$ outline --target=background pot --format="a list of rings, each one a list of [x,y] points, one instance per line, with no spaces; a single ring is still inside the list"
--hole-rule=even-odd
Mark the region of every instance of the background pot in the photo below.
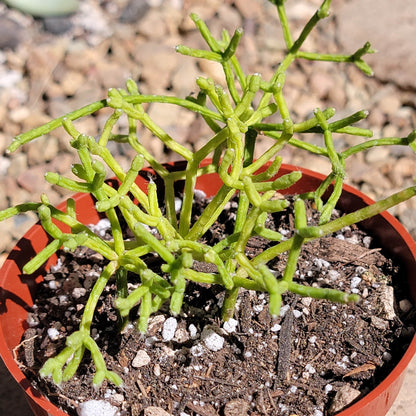
[[[22,275],[22,267],[35,253],[40,251],[48,243],[48,237],[40,225],[35,224],[23,237],[13,249],[0,270],[0,355],[8,369],[27,395],[28,401],[35,414],[41,416],[66,416],[65,412],[61,411],[31,386],[14,359],[14,352],[27,326],[26,319],[28,309],[33,305],[33,295],[37,285],[42,279],[43,272],[56,261],[56,257],[51,258],[40,271],[31,276]],[[380,241],[381,245],[389,254],[402,263],[407,276],[411,297],[415,305],[416,298],[416,278],[413,273],[416,268],[416,244],[401,224],[390,214],[386,212],[363,222],[362,226]],[[397,396],[404,379],[404,371],[416,352],[416,335],[401,360],[389,375],[372,391],[347,409],[340,413],[339,416],[380,416],[385,415]],[[286,193],[302,193],[316,189],[324,177],[323,175],[304,169],[289,165],[282,165],[279,176],[295,170],[301,170],[303,175],[300,181],[284,192]],[[338,207],[348,213],[374,202],[353,187],[346,185]],[[96,223],[99,217],[93,208],[93,201],[88,194],[75,194],[75,198],[79,220],[85,224]],[[217,174],[208,174],[197,179],[197,188],[203,191],[209,196],[214,195],[221,185]],[[139,186],[146,187],[146,175],[138,175],[137,182]],[[185,166],[181,162],[168,165],[175,169],[180,169]]]

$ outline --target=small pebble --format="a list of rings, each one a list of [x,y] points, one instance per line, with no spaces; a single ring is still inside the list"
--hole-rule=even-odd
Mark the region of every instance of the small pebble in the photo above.
[[[284,317],[287,311],[289,310],[290,306],[291,305],[285,305],[280,308],[279,316],[282,317]]]
[[[55,328],[50,328],[47,330],[48,336],[52,341],[55,341],[59,339],[60,335],[59,331]]]
[[[310,374],[314,374],[316,371],[314,367],[310,364],[309,363],[305,366],[305,370]]]
[[[161,374],[161,368],[159,364],[155,364],[154,369],[153,367],[153,372],[156,377],[159,377]]]
[[[186,342],[190,339],[190,336],[188,332],[185,328],[178,328],[176,331],[173,339],[177,342],[182,344]]]
[[[85,295],[86,293],[86,289],[81,287],[75,287],[72,292],[72,296],[74,299],[78,299]]]
[[[324,389],[325,393],[326,394],[327,394],[333,390],[333,388],[331,384],[327,384]]]
[[[57,288],[57,284],[55,280],[51,280],[48,284],[49,288],[52,290],[56,290]]]
[[[163,323],[162,337],[164,342],[170,341],[174,338],[177,327],[177,322],[176,318],[172,317],[170,317]]]
[[[232,318],[223,323],[223,328],[228,334],[232,333],[236,331],[238,325],[238,321]]]
[[[302,316],[302,312],[298,310],[294,309],[293,312],[293,314],[295,318],[300,318],[298,317]]]
[[[359,390],[355,389],[346,383],[345,385],[340,388],[337,392],[333,400],[329,409],[330,414],[333,414],[341,410],[356,399],[361,393]]]
[[[223,337],[218,334],[212,329],[208,327],[205,327],[202,332],[201,337],[202,340],[207,348],[212,351],[218,351],[222,349],[225,341]]]
[[[120,413],[117,407],[113,406],[108,402],[104,400],[90,400],[79,404],[78,409],[77,407],[77,412],[79,416],[119,416]]]
[[[204,346],[201,344],[199,343],[195,345],[190,349],[191,354],[195,357],[199,357],[203,355],[204,351]]]
[[[132,367],[137,368],[139,368],[145,366],[149,364],[151,360],[149,356],[146,351],[142,350],[139,350],[136,355],[134,359],[132,361]]]
[[[280,331],[281,327],[282,326],[278,324],[274,324],[270,329],[272,332],[276,332]]]
[[[198,332],[196,326],[194,324],[190,324],[188,329],[189,331],[189,332],[191,339],[196,339],[198,336]]]
[[[330,267],[330,263],[323,259],[317,258],[313,260],[314,265],[318,267],[319,269],[326,268]]]
[[[356,288],[360,283],[362,279],[360,277],[356,276],[354,276],[351,280],[351,284],[350,282],[351,288]]]
[[[372,241],[372,237],[368,236],[365,236],[363,239],[363,244],[366,248],[370,248]]]
[[[115,393],[111,395],[109,399],[113,405],[118,405],[118,406],[122,405],[125,400],[125,398],[123,394],[119,393]]]

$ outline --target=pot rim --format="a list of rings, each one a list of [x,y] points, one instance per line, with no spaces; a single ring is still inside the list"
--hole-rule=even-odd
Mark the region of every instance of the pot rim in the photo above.
[[[413,357],[416,353],[416,335],[414,335],[403,356],[389,374],[371,391],[346,409],[340,412],[337,416],[347,416],[359,414],[364,416],[368,414],[365,409],[379,396],[383,396],[388,410],[399,392],[404,378],[404,371]],[[1,324],[2,317],[6,312],[2,309],[7,309],[5,304],[0,303],[0,356],[3,360],[8,370],[27,395],[35,408],[40,407],[55,416],[63,416],[67,415],[33,387],[29,380],[25,376],[14,359],[13,355],[14,349],[9,348],[5,340],[6,335]],[[394,229],[409,251],[414,263],[416,263],[416,243],[401,223],[389,213],[385,211],[378,215],[389,223]],[[305,175],[319,181],[325,178],[323,174],[304,168],[288,164],[282,164],[281,171],[288,171],[299,170]],[[372,199],[357,189],[345,183],[343,190],[359,199],[366,205],[374,203]],[[3,282],[12,261],[9,255],[0,269],[0,301],[6,299],[3,288]],[[43,229],[35,223],[22,237],[20,241],[31,238]],[[71,196],[76,200],[90,195],[77,193]],[[395,392],[386,392],[391,384],[396,384]],[[176,167],[184,162],[172,162],[165,165]],[[200,166],[205,166],[211,162],[208,158],[202,162]],[[57,207],[64,208],[64,202]],[[416,300],[413,295],[413,304],[416,304]],[[359,411],[364,413],[355,413]]]

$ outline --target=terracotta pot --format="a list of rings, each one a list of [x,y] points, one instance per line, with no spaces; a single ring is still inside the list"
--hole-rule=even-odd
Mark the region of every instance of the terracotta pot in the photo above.
[[[8,369],[27,395],[29,403],[36,415],[47,416],[45,415],[63,416],[67,415],[55,406],[30,385],[14,359],[14,351],[27,327],[26,318],[28,309],[33,305],[33,295],[37,285],[42,279],[42,272],[55,262],[56,258],[50,259],[43,269],[32,276],[23,275],[21,271],[24,264],[47,244],[48,237],[38,223],[28,231],[12,250],[0,271],[0,355]],[[373,236],[378,238],[383,248],[402,263],[407,272],[410,291],[414,304],[416,300],[416,278],[413,273],[416,268],[416,244],[401,224],[391,214],[384,213],[363,222],[362,226],[370,231]],[[395,399],[402,384],[405,370],[416,351],[416,337],[414,337],[405,354],[393,370],[373,391],[339,414],[339,416],[378,416],[385,415]],[[284,164],[279,171],[280,176],[296,169],[303,171],[303,177],[298,183],[285,191],[287,193],[301,193],[315,189],[323,179],[322,175],[311,171]],[[374,202],[357,190],[346,185],[338,207],[347,213]],[[89,195],[76,193],[75,197],[80,221],[86,224],[98,222],[98,214],[92,209],[93,203]],[[214,195],[221,185],[217,174],[208,174],[198,179],[197,188],[202,190],[209,196]],[[140,175],[137,180],[139,186],[146,186],[146,180]],[[172,165],[172,169],[179,164]],[[182,169],[184,164],[179,165]]]

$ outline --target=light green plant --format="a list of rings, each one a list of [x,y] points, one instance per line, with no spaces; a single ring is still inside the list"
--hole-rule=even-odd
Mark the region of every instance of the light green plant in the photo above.
[[[49,0],[3,0],[9,6],[17,9],[25,13],[38,17],[48,17],[63,16],[71,14],[76,12],[78,8],[79,4],[79,0],[67,0],[63,1]]]
[[[199,90],[196,98],[141,94],[136,84],[130,79],[125,89],[110,89],[107,99],[93,103],[16,137],[9,147],[9,151],[15,151],[24,144],[61,126],[67,131],[80,160],[72,169],[79,180],[70,179],[55,173],[47,173],[45,177],[48,182],[76,192],[91,193],[96,200],[96,210],[106,215],[111,224],[113,239],[107,242],[78,221],[73,200],[68,198],[64,212],[55,208],[44,194],[39,203],[26,203],[0,212],[0,220],[28,211],[37,211],[42,225],[53,241],[24,266],[24,273],[33,273],[58,249],[72,250],[81,245],[92,249],[104,256],[108,263],[95,283],[85,308],[79,329],[67,338],[64,350],[46,362],[41,370],[41,376],[52,376],[56,383],[70,379],[75,373],[87,348],[97,369],[93,381],[98,386],[105,378],[120,386],[122,382],[120,376],[108,370],[97,345],[89,333],[98,299],[111,278],[116,277],[117,297],[114,302],[122,321],[126,321],[131,309],[139,305],[137,328],[146,333],[148,318],[168,301],[172,315],[180,314],[188,281],[221,285],[226,293],[222,314],[224,321],[232,316],[240,288],[268,292],[270,313],[276,317],[279,313],[283,294],[288,291],[300,295],[340,302],[357,302],[360,296],[331,289],[311,287],[293,281],[301,248],[306,242],[329,234],[377,214],[416,195],[416,186],[412,186],[374,204],[334,220],[329,218],[340,197],[345,176],[345,160],[353,154],[375,146],[390,145],[405,145],[415,150],[415,131],[402,138],[383,138],[368,140],[373,132],[352,125],[368,116],[365,110],[335,121],[330,121],[335,115],[335,108],[316,109],[310,119],[294,122],[284,94],[286,72],[297,59],[351,62],[369,76],[372,72],[362,56],[373,51],[368,43],[351,55],[337,55],[306,52],[301,49],[305,39],[320,20],[327,17],[330,1],[326,0],[306,24],[298,38],[294,41],[287,19],[284,1],[274,0],[288,51],[269,81],[256,74],[246,75],[235,54],[243,30],[237,29],[232,36],[223,30],[221,39],[215,39],[203,21],[195,14],[190,15],[208,46],[209,50],[198,50],[179,45],[176,52],[196,58],[212,60],[222,66],[227,89],[215,84],[211,79],[200,77],[196,80]],[[286,145],[330,160],[332,171],[315,191],[297,196],[294,201],[295,223],[294,236],[286,240],[277,232],[266,228],[265,224],[268,214],[285,210],[289,205],[289,200],[273,198],[277,192],[294,184],[303,176],[297,171],[276,178],[282,162],[279,152]],[[200,149],[192,151],[178,142],[152,120],[144,106],[147,102],[178,106],[200,115],[213,132]],[[197,178],[203,174],[216,172],[223,184],[196,222],[192,223],[191,216]],[[145,127],[169,149],[185,162],[183,170],[172,171],[156,160],[137,135],[137,124]],[[233,233],[212,247],[203,242],[203,237],[236,193],[238,205]],[[83,134],[74,127],[73,121],[96,112],[105,106],[113,109],[98,139]],[[164,193],[164,215],[158,199],[157,185],[150,181],[145,192],[136,185],[135,178],[146,162],[163,181]],[[113,140],[127,144],[137,152],[128,170],[124,171],[108,149],[108,143]],[[256,234],[270,241],[270,247],[250,260],[245,250],[249,238]],[[338,133],[362,136],[363,142],[337,152],[333,136]],[[276,278],[266,264],[284,252],[288,252],[287,266],[283,274]],[[319,225],[308,225],[304,201],[309,199],[314,201],[320,213]],[[259,132],[273,139],[272,145],[255,160],[253,156]],[[179,180],[184,181],[184,193],[179,217],[176,213],[174,183]],[[160,275],[151,270],[143,258],[150,253],[157,253],[162,263]],[[124,134],[112,134],[113,129],[122,113],[128,117],[128,131]],[[210,263],[216,266],[217,273],[207,273],[194,270],[194,261]],[[106,165],[121,182],[117,190],[105,182]],[[140,276],[140,286],[129,292],[127,285],[127,272]],[[323,135],[323,145],[310,144],[303,138],[310,133]],[[134,238],[125,241],[120,224],[122,216]],[[51,219],[70,226],[71,232],[62,232]],[[281,123],[268,123],[267,116],[280,114]],[[330,197],[324,201],[323,194],[331,188]],[[151,229],[156,229],[161,238],[156,238]],[[211,158],[208,164],[200,164],[205,158]]]

